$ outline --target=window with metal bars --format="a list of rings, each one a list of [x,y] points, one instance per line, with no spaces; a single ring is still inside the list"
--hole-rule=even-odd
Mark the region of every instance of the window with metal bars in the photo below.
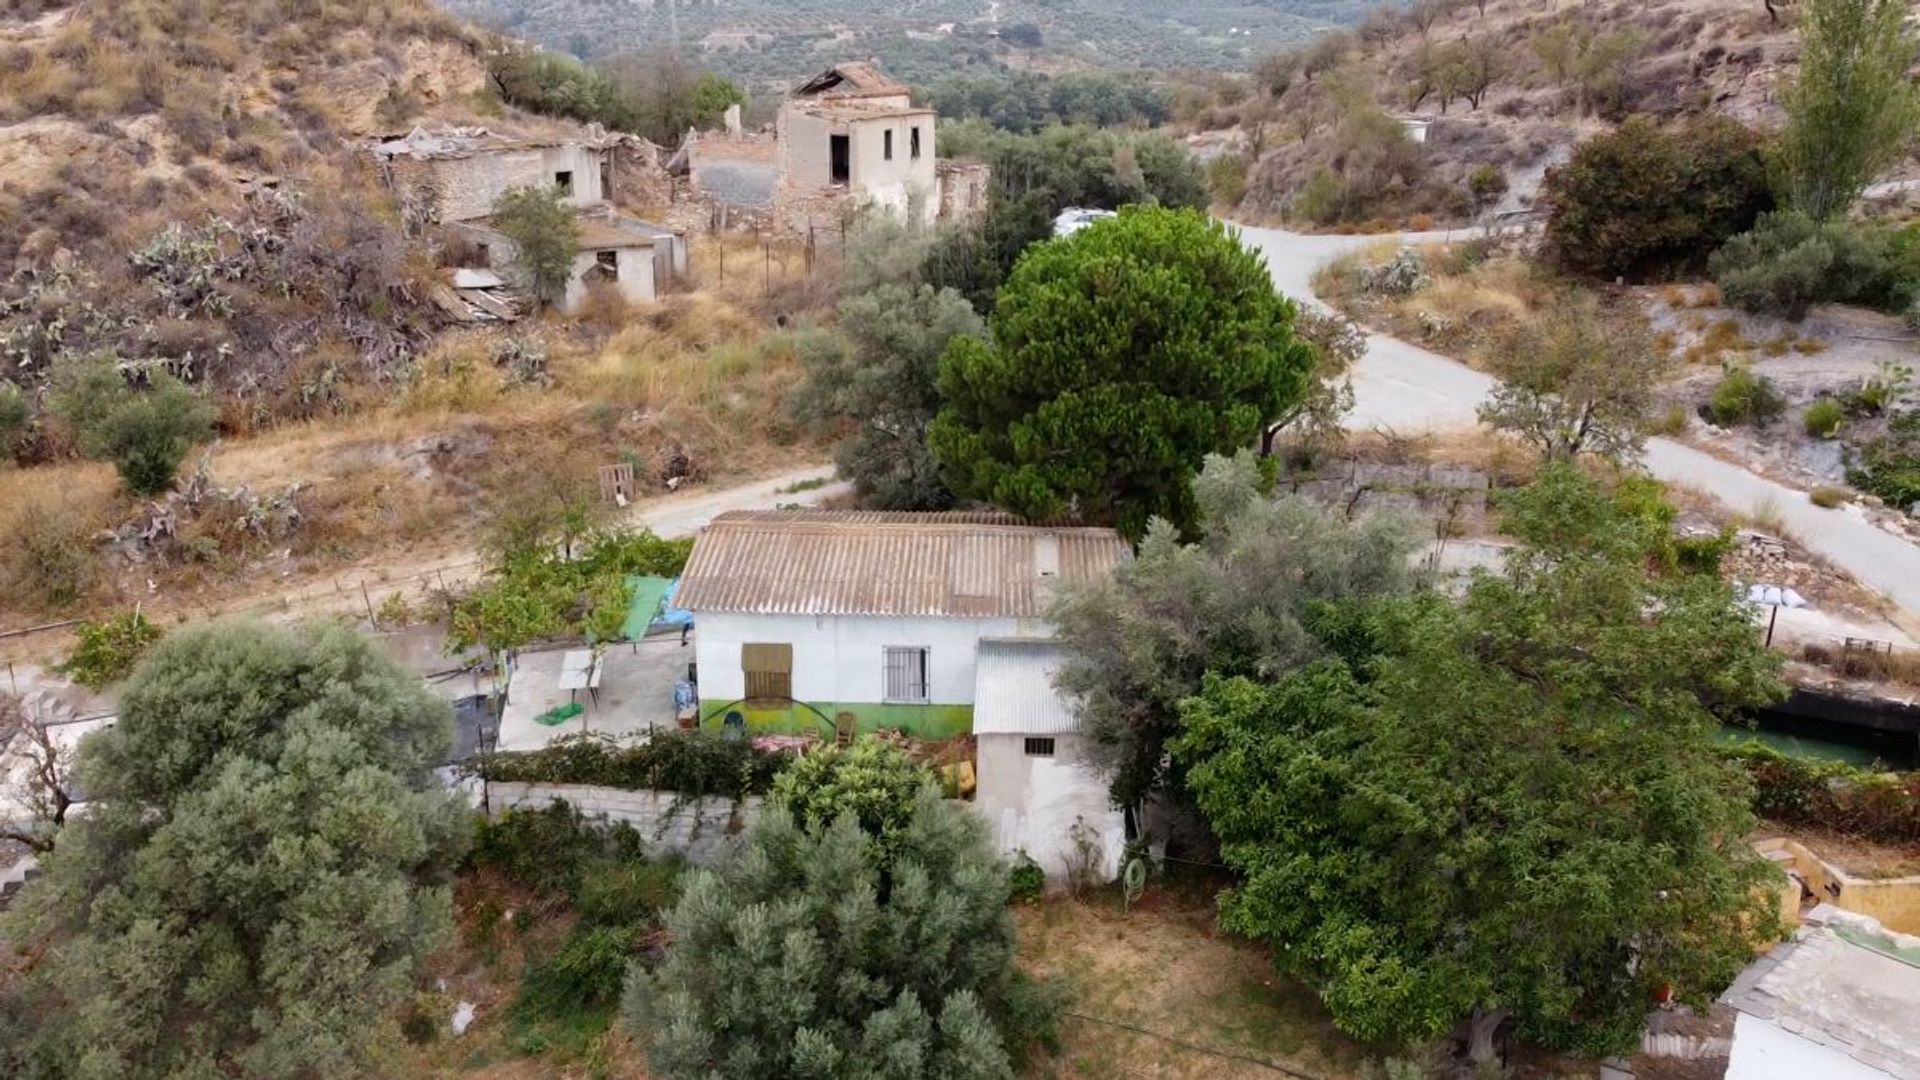
[[[1051,737],[1027,737],[1024,741],[1024,751],[1027,756],[1041,756],[1050,757],[1055,755],[1055,739]]]
[[[927,658],[928,650],[923,647],[886,647],[884,651],[885,701],[921,703],[928,700],[929,690]]]

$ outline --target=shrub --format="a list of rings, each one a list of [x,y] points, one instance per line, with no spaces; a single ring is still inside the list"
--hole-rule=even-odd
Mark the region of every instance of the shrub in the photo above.
[[[1804,429],[1809,436],[1824,439],[1833,438],[1838,432],[1845,418],[1845,410],[1837,399],[1826,397],[1816,401],[1808,407],[1803,416]]]
[[[1810,503],[1822,508],[1832,509],[1850,502],[1853,496],[1846,488],[1834,486],[1817,486],[1809,494]]]
[[[1609,278],[1619,275],[1640,278],[1698,266],[1704,256],[1731,238],[1751,228],[1759,215],[1773,207],[1759,136],[1739,122],[1716,114],[1664,126],[1645,116],[1632,117],[1614,131],[1582,142],[1566,165],[1548,171],[1541,195],[1549,213],[1546,241],[1556,261],[1570,269]]]
[[[1044,870],[1025,851],[1021,851],[1015,860],[1009,874],[1010,897],[1017,901],[1030,901],[1039,899],[1044,892],[1045,882]]]
[[[126,677],[150,648],[164,636],[164,631],[137,610],[102,622],[82,622],[76,630],[77,645],[59,670],[81,685],[97,690]]]
[[[557,303],[564,297],[572,278],[574,261],[578,253],[580,227],[572,204],[558,188],[515,188],[501,195],[493,209],[494,225],[514,246],[513,266],[526,287],[547,303]]]
[[[1890,232],[1879,226],[1841,221],[1819,222],[1796,211],[1783,211],[1763,215],[1751,230],[1731,239],[1709,259],[1709,266],[1727,301],[1745,310],[1800,321],[1815,304],[1835,302],[1886,306],[1906,290]]]
[[[632,790],[674,791],[701,797],[737,798],[769,791],[775,775],[787,759],[783,754],[758,751],[748,742],[728,738],[716,731],[655,731],[642,742],[622,743],[602,734],[584,733],[557,738],[540,750],[504,753],[470,767],[493,781],[596,785]]]
[[[62,498],[46,498],[19,509],[5,533],[0,533],[0,587],[11,598],[51,611],[69,608],[90,595],[101,578],[93,549],[95,529],[79,507]]]
[[[1237,154],[1223,154],[1209,162],[1206,170],[1209,189],[1214,203],[1228,208],[1237,207],[1246,194],[1249,163],[1244,156]]]
[[[170,489],[181,464],[194,445],[213,434],[213,406],[175,377],[155,369],[147,373],[148,388],[143,391],[128,385],[112,355],[98,354],[71,359],[56,369],[55,413],[77,436],[83,452],[113,464],[128,492],[145,497]]]
[[[1920,503],[1920,411],[1909,411],[1892,418],[1885,435],[1866,442],[1856,448],[1853,461],[1847,471],[1847,483],[1905,511]]]
[[[1754,785],[1754,813],[1786,825],[1803,825],[1847,834],[1874,841],[1899,844],[1920,841],[1920,772],[1875,773],[1837,762],[1812,761],[1789,756],[1756,741],[1749,741],[1724,752],[1744,765]]]
[[[1769,379],[1752,371],[1749,366],[1734,365],[1729,367],[1712,392],[1707,411],[1712,422],[1724,427],[1745,424],[1763,426],[1781,414],[1786,408],[1785,400]]]
[[[1849,395],[1846,403],[1848,410],[1856,414],[1868,416],[1880,416],[1890,411],[1900,400],[1911,384],[1913,370],[1905,365],[1882,360],[1877,366],[1874,374],[1864,379],[1859,388]]]
[[[932,773],[895,745],[872,737],[861,738],[848,747],[823,747],[793,762],[775,778],[771,800],[785,807],[803,827],[824,828],[843,815],[852,815],[865,832],[881,839],[883,845],[891,845],[914,815],[914,805],[922,788],[935,783]]]

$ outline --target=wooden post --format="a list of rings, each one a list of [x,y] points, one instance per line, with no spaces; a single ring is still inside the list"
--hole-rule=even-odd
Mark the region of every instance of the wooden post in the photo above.
[[[365,605],[370,625],[377,631],[379,628],[365,583],[363,581],[360,586],[363,596],[363,602]]]

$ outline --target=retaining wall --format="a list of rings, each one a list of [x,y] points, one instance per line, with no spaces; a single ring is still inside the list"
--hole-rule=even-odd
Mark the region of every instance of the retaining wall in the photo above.
[[[1754,845],[1756,850],[1798,873],[1818,899],[1841,909],[1874,918],[1886,929],[1904,934],[1920,934],[1920,875],[1880,878],[1855,876],[1821,858],[1803,844],[1787,838],[1761,840]]]
[[[566,801],[588,819],[609,824],[628,824],[637,831],[651,856],[677,854],[696,864],[707,865],[717,860],[758,815],[763,799],[753,795],[739,801],[713,797],[697,799],[672,792],[646,790],[634,791],[600,786],[509,782],[493,782],[489,789],[489,809],[496,816],[509,809],[543,809],[557,801]]]

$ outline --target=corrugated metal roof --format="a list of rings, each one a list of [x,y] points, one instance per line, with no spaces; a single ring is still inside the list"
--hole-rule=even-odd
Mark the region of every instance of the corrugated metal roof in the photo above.
[[[1104,577],[1131,554],[1127,543],[1111,529],[1031,526],[999,513],[900,513],[805,511],[734,511],[720,515],[700,534],[683,575],[678,604],[693,612],[1034,618],[1044,615],[1051,588],[1058,581],[1090,581]]]
[[[1047,639],[985,639],[980,642],[977,658],[973,729],[975,735],[1006,734],[1048,735],[1074,732],[1079,725],[1070,701],[1055,688],[1054,680],[1064,657],[1060,645]]]

